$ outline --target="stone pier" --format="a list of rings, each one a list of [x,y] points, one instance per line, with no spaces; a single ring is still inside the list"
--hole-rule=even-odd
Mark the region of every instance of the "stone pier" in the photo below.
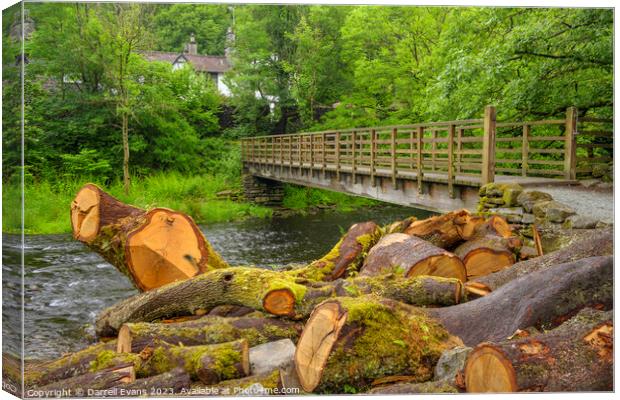
[[[249,201],[258,205],[271,206],[281,206],[284,195],[284,190],[282,182],[255,176],[248,171],[244,171],[243,176],[243,186],[245,198]]]

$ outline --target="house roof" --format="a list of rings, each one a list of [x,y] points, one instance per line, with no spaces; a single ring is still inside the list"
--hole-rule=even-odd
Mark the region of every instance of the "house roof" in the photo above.
[[[174,65],[178,60],[183,59],[192,64],[197,71],[206,72],[225,72],[230,69],[230,65],[225,56],[194,55],[186,53],[163,52],[159,51],[147,51],[142,53],[148,61],[157,61],[168,62]]]

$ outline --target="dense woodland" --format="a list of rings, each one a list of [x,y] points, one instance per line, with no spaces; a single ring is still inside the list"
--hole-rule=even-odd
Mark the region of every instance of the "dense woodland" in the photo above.
[[[476,7],[291,6],[188,4],[131,4],[29,3],[27,7],[36,29],[24,45],[27,59],[25,86],[26,180],[56,182],[62,177],[108,184],[123,178],[123,143],[130,149],[129,174],[135,179],[164,171],[182,175],[223,174],[232,182],[238,178],[239,166],[236,138],[252,135],[476,117],[480,117],[485,104],[497,105],[498,119],[514,120],[562,115],[568,106],[577,105],[580,115],[612,116],[612,44],[613,12],[609,9],[480,8]],[[3,11],[3,75],[4,181],[16,181],[19,162],[20,85],[15,61],[19,54],[19,43],[7,36],[19,10],[14,7]],[[190,33],[195,33],[201,54],[223,55],[229,26],[235,32],[233,67],[225,78],[233,94],[225,99],[208,78],[197,74],[189,67],[173,72],[169,64],[145,61],[139,54],[141,50],[181,51]],[[231,115],[234,123],[222,128],[222,114]],[[275,100],[271,113],[268,102]]]

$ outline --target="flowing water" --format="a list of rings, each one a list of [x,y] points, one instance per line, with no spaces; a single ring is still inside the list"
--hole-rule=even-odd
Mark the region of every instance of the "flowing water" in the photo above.
[[[66,235],[39,235],[25,236],[24,344],[26,358],[47,359],[82,348],[93,341],[93,322],[101,310],[136,293],[126,277],[85,246]],[[408,208],[387,206],[345,213],[327,212],[311,215],[215,224],[201,228],[215,249],[232,265],[255,265],[265,267],[308,262],[322,256],[334,245],[344,231],[353,223],[370,220],[383,224],[412,215],[420,217],[430,215],[425,211]],[[18,354],[21,346],[19,333],[21,329],[20,310],[21,295],[20,236],[3,234],[3,350]]]

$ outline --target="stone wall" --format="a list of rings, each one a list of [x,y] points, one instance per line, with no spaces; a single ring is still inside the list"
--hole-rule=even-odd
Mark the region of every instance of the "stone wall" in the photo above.
[[[504,184],[490,183],[480,188],[479,195],[478,212],[484,215],[501,215],[528,237],[532,223],[543,229],[548,228],[583,229],[590,229],[604,225],[602,222],[588,216],[578,215],[574,209],[567,205],[554,200],[548,193],[536,190],[526,190],[518,184]]]
[[[284,191],[283,184],[278,181],[257,177],[248,173],[243,173],[243,184],[244,196],[246,200],[256,204],[267,206],[277,206],[281,205],[284,195]]]

